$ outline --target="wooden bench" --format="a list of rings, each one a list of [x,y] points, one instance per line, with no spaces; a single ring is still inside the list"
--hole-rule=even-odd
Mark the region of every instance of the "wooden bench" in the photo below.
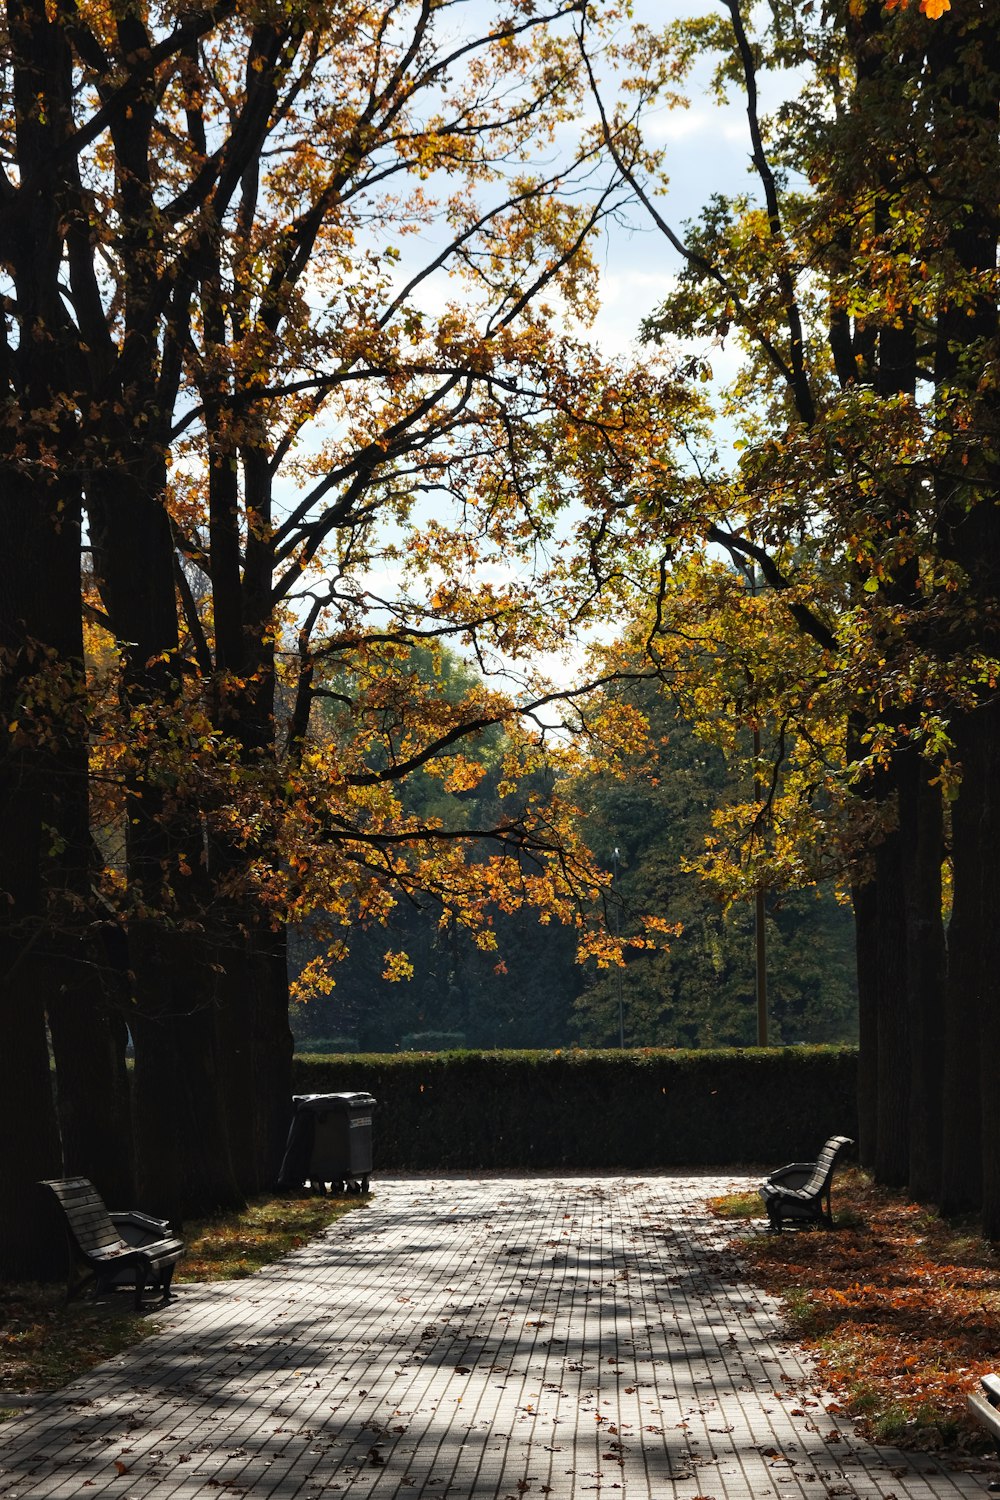
[[[98,1293],[125,1284],[133,1284],[136,1308],[140,1309],[146,1285],[157,1287],[164,1300],[168,1300],[174,1267],[184,1252],[184,1243],[171,1235],[169,1223],[138,1212],[110,1213],[91,1182],[83,1176],[45,1181],[63,1210],[76,1258],[86,1269],[85,1274],[75,1286],[71,1283],[67,1293],[70,1298],[93,1282]]]
[[[760,1188],[772,1230],[780,1233],[785,1222],[803,1227],[819,1224],[831,1229],[833,1223],[830,1196],[832,1178],[840,1155],[853,1141],[845,1136],[834,1136],[827,1141],[815,1162],[790,1164],[775,1171],[762,1181]]]
[[[998,1456],[1000,1456],[1000,1376],[986,1373],[980,1380],[982,1395],[970,1391],[967,1400],[967,1406],[970,1413],[987,1431],[993,1440]],[[995,1492],[1000,1490],[1000,1481],[994,1480],[989,1483],[988,1489]]]

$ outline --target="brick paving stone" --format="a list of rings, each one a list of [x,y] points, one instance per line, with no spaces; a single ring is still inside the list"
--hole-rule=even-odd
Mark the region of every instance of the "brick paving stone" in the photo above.
[[[0,1427],[1,1500],[267,1500],[385,1500],[389,1497],[602,1500],[823,1500],[965,1500],[985,1492],[986,1476],[862,1443],[817,1383],[808,1359],[784,1337],[775,1302],[724,1271],[718,1253],[727,1233],[703,1208],[707,1196],[748,1186],[745,1179],[711,1176],[377,1178],[372,1203],[248,1282],[179,1287],[157,1334]]]

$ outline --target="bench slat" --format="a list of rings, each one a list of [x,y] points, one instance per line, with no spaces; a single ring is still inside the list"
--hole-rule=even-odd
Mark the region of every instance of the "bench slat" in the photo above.
[[[970,1414],[988,1431],[997,1447],[998,1454],[1000,1454],[1000,1411],[976,1393],[970,1393],[967,1397],[967,1408]]]
[[[810,1224],[819,1223],[832,1227],[832,1210],[830,1200],[832,1178],[841,1153],[854,1142],[849,1137],[835,1136],[826,1141],[814,1164],[794,1163],[778,1170],[761,1183],[760,1189],[772,1228],[780,1233],[783,1222]]]
[[[49,1179],[43,1184],[53,1192],[63,1211],[77,1255],[95,1279],[99,1290],[112,1286],[124,1271],[134,1274],[136,1307],[141,1307],[142,1293],[147,1282],[158,1284],[164,1298],[168,1298],[173,1269],[186,1248],[181,1240],[168,1235],[157,1236],[156,1231],[164,1221],[148,1221],[153,1228],[144,1241],[130,1244],[123,1239],[99,1194],[87,1178]],[[141,1222],[142,1216],[135,1216],[135,1222]]]

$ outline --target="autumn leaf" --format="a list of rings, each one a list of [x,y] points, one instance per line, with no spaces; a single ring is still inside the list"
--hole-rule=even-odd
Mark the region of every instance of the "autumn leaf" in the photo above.
[[[756,1237],[738,1242],[759,1284],[787,1299],[795,1333],[817,1354],[822,1381],[842,1399],[824,1404],[827,1416],[854,1415],[869,1436],[910,1447],[984,1446],[984,1438],[966,1411],[966,1396],[981,1374],[993,1371],[1000,1339],[1000,1317],[994,1297],[995,1255],[989,1243],[972,1237],[967,1220],[950,1223],[927,1209],[873,1184],[856,1168],[844,1172],[841,1189],[852,1209],[852,1224],[823,1235]],[[837,1429],[827,1429],[822,1438],[831,1445],[843,1440]]]

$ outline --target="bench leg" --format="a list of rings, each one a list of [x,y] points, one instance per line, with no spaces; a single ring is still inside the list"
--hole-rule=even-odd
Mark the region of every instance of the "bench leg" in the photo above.
[[[174,1266],[170,1265],[161,1276],[160,1283],[160,1288],[164,1301],[169,1301],[171,1298],[171,1284]]]

